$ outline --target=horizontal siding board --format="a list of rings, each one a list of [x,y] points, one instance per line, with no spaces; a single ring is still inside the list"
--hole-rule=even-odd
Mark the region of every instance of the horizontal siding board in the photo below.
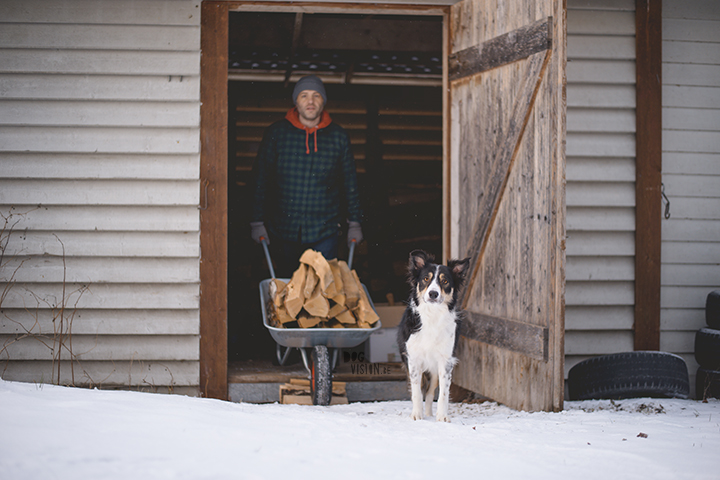
[[[633,257],[603,257],[599,256],[593,257],[580,257],[568,256],[566,264],[566,279],[568,282],[575,281],[634,281],[635,262]]]
[[[64,343],[60,353],[61,357],[92,361],[108,360],[127,361],[199,361],[199,337],[194,335],[178,335],[166,336],[160,335],[148,336],[126,335],[72,335],[72,344]],[[61,347],[59,338],[43,338],[30,336],[13,341],[14,336],[0,335],[0,344],[5,345],[5,349],[0,354],[0,360],[28,360],[51,361]]]
[[[583,330],[632,330],[634,322],[634,310],[632,306],[567,306],[565,313],[565,325],[566,331]]]
[[[133,0],[114,0],[110,2],[104,2],[99,9],[97,0],[75,0],[63,2],[62,8],[49,8],[46,0],[4,0],[0,5],[0,17],[6,22],[15,22],[89,24],[138,24],[161,25],[193,25],[198,26],[200,22],[200,1]]]
[[[701,265],[695,264],[666,264],[662,265],[662,285],[667,286],[696,286],[700,287],[717,285],[720,286],[720,259],[715,259],[714,262],[708,259],[708,264]]]
[[[720,201],[716,200],[720,198],[720,167],[717,175],[691,175],[667,174],[663,176],[663,182],[665,185],[665,190],[666,194],[675,195],[681,195],[687,197],[700,197],[717,202],[716,205],[720,209]]]
[[[709,220],[694,220],[672,219],[669,221],[662,222],[662,236],[663,240],[672,241],[717,241],[720,236],[720,222]]]
[[[661,309],[661,330],[690,330],[695,331],[706,326],[705,308],[703,303],[702,308],[665,308]]]
[[[636,80],[635,65],[635,61],[625,60],[588,60],[568,58],[566,71],[567,81],[570,84],[584,83],[595,84],[634,84]]]
[[[663,241],[662,246],[662,262],[665,263],[703,264],[708,263],[715,263],[720,265],[720,242],[714,241],[681,242]]]
[[[574,107],[609,108],[635,108],[636,97],[634,85],[598,85],[576,84],[568,84],[567,89],[567,104],[568,108]]]
[[[720,64],[720,50],[716,43],[685,42],[683,41],[663,41],[662,50],[663,48],[663,61],[671,63],[694,64],[711,64],[715,65]]]
[[[616,207],[628,206],[631,207],[635,205],[635,187],[634,183],[626,182],[618,182],[614,183],[606,182],[571,182],[567,184],[566,191],[567,206],[578,207],[594,207],[602,205]]]
[[[567,207],[567,217],[566,228],[568,232],[577,231],[635,231],[635,213],[634,208],[592,207]]]
[[[717,132],[695,131],[663,130],[663,149],[669,151],[707,153],[720,153],[720,136]]]
[[[635,11],[635,0],[629,0],[567,0],[567,6],[568,10],[594,10],[599,11],[606,10]]]
[[[695,19],[691,20],[672,18],[674,19],[664,21],[662,27],[662,35],[664,40],[707,42],[720,42],[720,19],[714,20]]]
[[[660,337],[660,350],[675,353],[694,353],[694,349],[695,331],[662,331]]]
[[[39,257],[17,257],[6,260],[3,267],[15,272],[15,281],[23,283],[61,283],[65,281],[72,283],[85,283],[94,285],[109,283],[161,283],[166,284],[199,282],[199,258],[124,258],[37,256]]]
[[[634,232],[613,232],[609,231],[599,232],[581,232],[575,231],[568,235],[566,253],[569,258],[573,256],[598,256],[602,255],[609,256],[634,256],[635,250],[635,236]]]
[[[582,10],[572,9],[568,4],[567,19],[567,25],[568,35],[616,35],[635,36],[635,16],[633,11],[588,10]]]
[[[113,180],[126,179],[149,180],[195,180],[199,177],[200,154],[174,155],[148,155],[138,154],[132,155],[112,154],[96,155],[96,154],[0,152],[0,178],[31,179],[70,179],[77,180],[96,179]]]
[[[17,205],[36,203],[46,205],[134,205],[157,206],[176,206],[180,205],[195,206],[199,204],[200,189],[198,180],[178,181],[122,180],[40,180],[0,179],[0,204]]]
[[[720,109],[720,96],[718,93],[719,89],[715,87],[689,86],[664,85],[662,91],[663,102],[663,107],[690,108],[704,109],[709,108],[716,109]]]
[[[91,285],[81,296],[77,291],[86,285],[65,284],[65,291],[70,293],[66,294],[66,304],[78,309],[162,309],[199,309],[199,284],[99,284]],[[3,303],[3,308],[49,308],[61,303],[63,288],[63,284],[23,284],[17,283],[10,290]]]
[[[135,127],[139,126],[152,127],[200,127],[200,108],[197,102],[143,102],[135,101],[129,102],[111,101],[19,100],[0,100],[0,110],[4,111],[0,119],[0,125],[57,126],[102,126]]]
[[[200,253],[198,232],[115,232],[93,231],[25,231],[11,232],[5,251],[6,258],[17,255],[32,256],[39,255],[95,257],[199,257]]]
[[[46,231],[104,231],[139,232],[143,231],[192,232],[199,232],[199,212],[197,206],[191,207],[103,206],[84,206],[80,207],[64,206],[42,206],[14,205],[14,209],[20,220],[16,227],[17,232],[23,229]],[[6,205],[0,205],[0,211],[7,212],[10,207]]]
[[[129,309],[113,310],[93,310],[85,309],[74,313],[70,330],[73,335],[199,335],[199,329],[200,319],[198,310],[133,310]],[[48,309],[29,310],[5,308],[0,319],[0,334],[7,335],[14,335],[30,333],[40,335],[52,335],[59,326],[52,320],[58,317],[59,312]]]
[[[599,156],[618,157],[623,157],[634,156],[636,147],[634,134],[586,133],[578,133],[568,132],[566,152],[567,156],[588,156],[595,157]]]
[[[718,171],[720,167],[720,154],[714,154],[687,152],[663,152],[663,174],[711,174]]]
[[[109,74],[124,75],[130,72],[137,75],[198,76],[200,67],[200,52],[164,52],[150,51],[142,52],[117,50],[109,51],[81,50],[51,50],[5,49],[0,51],[0,71],[8,73],[81,74]]]
[[[700,308],[705,309],[707,295],[712,291],[720,288],[720,284],[715,285],[701,286],[661,286],[661,308],[681,308],[685,309]]]
[[[576,281],[574,282],[568,282],[566,286],[566,305],[571,306],[627,306],[634,305],[634,286],[633,282],[624,282],[620,281],[610,282],[602,282],[596,281],[582,282]]]
[[[635,56],[635,39],[634,35],[630,36],[574,35],[568,34],[567,49],[567,54],[568,58],[579,59],[597,59],[616,60],[621,59],[634,60]]]
[[[72,127],[0,127],[0,151],[26,151],[37,152],[112,153],[145,154],[149,153],[168,154],[199,154],[199,129],[176,128],[172,129],[162,128]]]
[[[685,64],[663,63],[662,74],[663,85],[705,86],[708,87],[720,87],[720,65],[693,65],[691,69]]]
[[[720,199],[714,198],[677,197],[669,194],[671,205],[671,219],[691,219],[714,220],[720,220]],[[666,188],[666,193],[671,194],[671,191]]]
[[[601,355],[633,351],[633,336],[632,331],[626,330],[620,330],[616,331],[568,331],[565,335],[565,355]]]
[[[198,51],[200,47],[200,25],[184,26],[160,25],[119,25],[15,23],[4,23],[0,29],[0,48],[55,49],[123,50],[142,51],[146,50],[165,51]]]
[[[690,130],[709,131],[713,132],[717,135],[720,134],[720,109],[701,109],[679,108],[663,108],[663,128],[675,130]],[[720,95],[720,89],[718,91]]]
[[[199,76],[170,77],[166,75],[159,76],[135,75],[132,70],[119,75],[60,75],[0,73],[0,94],[5,99],[51,99],[98,100],[167,101],[198,101],[200,82]]]
[[[662,14],[664,20],[675,19],[717,20],[720,20],[720,9],[717,8],[717,3],[712,0],[684,0],[682,1],[664,1]]]
[[[567,157],[566,164],[566,179],[570,182],[579,181],[590,182],[588,181],[603,182],[614,182],[620,180],[634,182],[636,172],[635,159],[630,157],[625,158],[617,157],[608,158],[598,157]]]
[[[47,361],[14,361],[6,363],[1,377],[8,381],[17,381],[39,383],[49,383],[53,380],[58,381],[62,385],[87,385],[101,387],[110,387],[114,386],[151,388],[165,386],[190,387],[199,385],[199,361],[187,361],[177,362],[165,361],[161,363],[149,361],[91,361],[75,362],[72,369],[68,362],[61,364],[59,380],[57,376],[57,365]]]
[[[633,109],[604,109],[572,108],[567,108],[567,131],[575,133],[590,132],[619,133],[635,133],[635,113]]]

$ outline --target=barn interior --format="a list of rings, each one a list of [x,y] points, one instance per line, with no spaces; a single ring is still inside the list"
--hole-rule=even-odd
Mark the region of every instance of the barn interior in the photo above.
[[[228,296],[229,308],[228,361],[271,360],[275,357],[275,344],[262,323],[258,282],[270,276],[262,249],[249,238],[252,186],[252,165],[265,128],[282,117],[292,105],[291,94],[295,81],[306,74],[316,74],[324,80],[328,96],[327,111],[349,133],[357,168],[365,240],[356,249],[352,264],[375,304],[402,304],[408,293],[405,277],[408,253],[417,247],[441,256],[442,248],[442,17],[424,16],[231,12],[229,25],[228,100],[228,203],[229,261]],[[341,240],[340,259],[347,259],[348,249]]]

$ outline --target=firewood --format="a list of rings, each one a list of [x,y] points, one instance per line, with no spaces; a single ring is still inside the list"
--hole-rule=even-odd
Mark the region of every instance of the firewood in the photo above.
[[[334,280],[333,284],[336,292],[333,296],[328,293],[328,297],[340,305],[345,305],[346,300],[346,296],[345,296],[341,270],[337,259],[329,260],[329,264],[333,275]]]
[[[319,279],[312,267],[308,267],[305,281],[305,286],[303,291],[303,295],[305,299],[312,297],[316,288],[319,284]]]
[[[279,307],[282,305],[285,298],[287,284],[283,281],[275,278],[270,281],[269,286],[269,297],[273,300],[275,307]]]
[[[307,298],[303,306],[304,309],[313,316],[327,318],[330,309],[328,300],[324,297],[321,286],[318,282],[314,291],[309,298]]]
[[[355,309],[357,307],[360,297],[360,293],[358,289],[358,285],[355,280],[346,262],[340,260],[338,263],[342,277],[343,287],[345,295],[345,305],[351,309]]]
[[[283,326],[288,323],[295,321],[296,319],[290,315],[287,311],[286,307],[283,305],[281,306],[276,308],[276,311],[277,317],[279,321]]]
[[[375,323],[380,319],[372,307],[369,299],[359,279],[355,270],[354,270],[351,272],[356,283],[360,294],[360,298],[358,303],[358,307],[354,310],[354,312],[358,319],[358,324],[363,328],[370,328],[369,326]],[[368,327],[361,326],[362,323],[368,324]]]
[[[354,324],[356,323],[356,319],[355,317],[350,310],[347,309],[342,312],[338,314],[333,318],[337,319],[340,323],[347,325]]]
[[[300,262],[312,267],[319,280],[322,291],[326,291],[333,282],[334,284],[334,277],[332,271],[328,262],[321,253],[310,249],[307,249],[300,258]]]
[[[347,307],[341,304],[335,304],[331,306],[329,311],[327,315],[328,318],[335,318],[336,316],[344,311],[348,310]]]
[[[310,315],[309,313],[303,310],[300,313],[297,318],[298,323],[301,328],[310,328],[314,327],[324,320],[324,318]]]
[[[304,303],[304,298],[303,294],[305,281],[307,274],[307,266],[302,263],[294,273],[288,285],[284,303],[288,313],[292,317],[296,319]]]

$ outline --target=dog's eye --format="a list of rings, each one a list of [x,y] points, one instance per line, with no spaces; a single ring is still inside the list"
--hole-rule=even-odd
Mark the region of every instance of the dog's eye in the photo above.
[[[430,273],[429,273],[424,277],[424,281],[426,282],[430,282],[432,278],[432,274]]]
[[[447,285],[448,283],[448,282],[447,278],[443,276],[440,280],[442,285]]]

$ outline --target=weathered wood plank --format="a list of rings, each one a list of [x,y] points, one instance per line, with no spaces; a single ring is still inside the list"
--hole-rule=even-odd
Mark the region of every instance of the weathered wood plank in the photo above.
[[[4,0],[0,6],[0,18],[7,22],[27,23],[31,22],[44,23],[97,24],[129,24],[170,25],[200,25],[199,1],[178,1],[150,0],[145,1],[129,0],[119,0],[107,5],[98,3],[97,0],[75,0],[64,2],[62,8],[48,8],[44,0]]]
[[[200,47],[200,30],[198,26],[145,25],[102,25],[80,24],[4,23],[0,33],[0,48],[49,49],[124,50],[148,51],[197,51]]]
[[[195,309],[150,310],[121,309],[117,310],[100,310],[84,309],[74,313],[71,332],[77,335],[199,335],[199,311]],[[36,334],[51,335],[57,326],[53,321],[59,312],[48,309],[27,310],[3,308],[3,315],[0,319],[0,334],[13,335],[32,333]]]
[[[56,152],[95,153],[116,153],[139,154],[155,153],[160,154],[199,154],[199,137],[197,128],[158,128],[74,127],[4,126],[0,128],[0,151]]]
[[[101,387],[111,387],[116,386],[128,388],[135,387],[153,392],[156,386],[159,393],[168,393],[168,386],[176,387],[171,392],[192,394],[197,391],[199,379],[199,363],[195,361],[172,362],[164,360],[162,363],[133,361],[84,361],[72,367],[67,363],[61,364],[59,383],[63,385],[85,385]],[[11,361],[4,365],[3,379],[10,381],[30,382],[39,384],[57,382],[57,365],[52,362],[30,361]]]
[[[175,101],[199,101],[199,91],[200,81],[199,76],[170,77],[166,75],[135,75],[131,69],[122,75],[59,75],[7,73],[0,73],[0,88],[4,98],[35,99],[114,100]]]
[[[448,78],[453,81],[511,63],[552,48],[552,18],[548,18],[486,41],[479,45],[470,47],[450,55],[448,59]]]
[[[199,258],[146,258],[72,257],[48,256],[28,257],[24,255],[4,260],[3,270],[15,272],[14,279],[22,283],[60,283],[64,281],[72,283],[85,283],[94,285],[106,283],[155,283],[172,284],[199,283]]]
[[[78,309],[195,309],[199,308],[200,289],[198,284],[105,284],[87,285],[65,284],[66,304]],[[27,308],[51,308],[61,303],[63,288],[63,284],[24,284],[18,283],[12,287],[3,302],[3,307],[16,309]],[[89,287],[84,292],[80,290],[85,287]]]
[[[131,206],[72,206],[0,205],[0,211],[8,212],[11,207],[20,220],[16,227],[17,232],[24,229],[47,231],[125,231],[139,232],[143,231],[192,232],[199,232],[199,216],[197,206],[159,207]]]
[[[52,361],[60,350],[60,358],[93,361],[109,360],[126,361],[197,361],[199,357],[199,337],[195,335],[165,335],[149,336],[127,335],[72,335],[72,344],[60,344],[59,337],[49,335],[46,339],[30,336],[17,339],[13,336],[0,335],[0,344],[5,345],[0,355],[0,360],[25,360]]]
[[[17,255],[36,256],[48,255],[59,256],[64,254],[68,257],[76,256],[81,257],[166,257],[181,258],[188,257],[199,258],[200,252],[197,232],[167,232],[163,231],[153,232],[57,231],[50,232],[45,231],[21,230],[10,233],[5,250],[6,258]]]
[[[548,328],[503,318],[493,317],[470,311],[465,311],[466,316],[461,327],[461,335],[469,339],[489,344],[521,354],[537,360],[547,361],[548,355]]]
[[[9,179],[0,181],[0,204],[13,205],[25,205],[35,203],[45,205],[87,205],[91,206],[108,205],[181,206],[198,206],[201,198],[197,180],[183,181],[127,180],[43,180]]]
[[[0,100],[0,109],[4,110],[0,121],[0,125],[78,126],[157,127],[199,127],[199,102],[129,102],[45,100]]]

